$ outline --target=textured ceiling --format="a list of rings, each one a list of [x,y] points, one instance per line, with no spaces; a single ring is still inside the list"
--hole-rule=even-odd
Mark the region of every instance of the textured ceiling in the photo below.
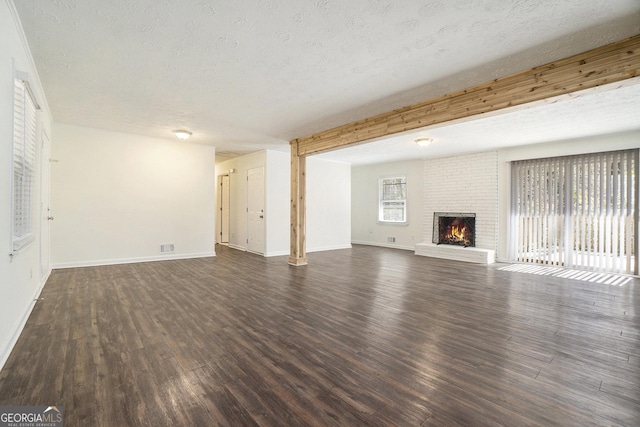
[[[222,152],[243,153],[265,148],[287,149],[289,140],[477,84],[581,52],[640,33],[640,2],[636,0],[585,1],[581,0],[267,0],[212,1],[136,0],[14,0],[56,122],[60,122],[171,139],[170,131],[179,127],[193,131],[193,142],[213,144]]]

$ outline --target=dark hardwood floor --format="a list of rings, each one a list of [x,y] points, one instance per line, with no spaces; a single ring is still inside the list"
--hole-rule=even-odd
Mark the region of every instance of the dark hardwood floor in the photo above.
[[[437,425],[639,426],[640,418],[640,280],[617,286],[505,271],[496,268],[415,256],[411,252],[355,245],[354,249],[309,254],[309,266],[288,267],[286,257],[266,258],[218,246],[216,258],[210,258],[59,270],[53,271],[14,350],[0,375],[0,405],[63,405],[66,426],[176,426],[251,425],[280,426]]]

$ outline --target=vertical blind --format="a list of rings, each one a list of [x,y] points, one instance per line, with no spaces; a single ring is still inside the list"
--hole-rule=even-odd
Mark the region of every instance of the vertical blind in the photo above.
[[[573,267],[615,273],[638,274],[637,228],[638,224],[638,177],[637,173],[638,149],[512,162],[512,256],[516,261]]]
[[[13,150],[13,192],[12,215],[12,250],[18,251],[28,244],[34,237],[33,198],[36,167],[36,111],[37,107],[29,92],[26,82],[16,79],[14,85],[14,127]]]

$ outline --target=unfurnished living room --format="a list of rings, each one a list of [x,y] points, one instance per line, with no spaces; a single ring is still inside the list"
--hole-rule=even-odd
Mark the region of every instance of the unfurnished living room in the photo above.
[[[3,0],[0,6],[1,105],[0,239],[7,251],[0,257],[0,425],[95,426],[457,426],[640,426],[640,277],[639,273],[640,3],[636,0],[585,1],[581,0],[247,0],[229,1]]]

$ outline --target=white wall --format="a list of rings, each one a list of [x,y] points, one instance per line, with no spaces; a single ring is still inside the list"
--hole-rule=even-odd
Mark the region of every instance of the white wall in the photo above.
[[[424,179],[423,174],[423,162],[419,160],[398,162],[352,167],[352,182],[352,243],[390,247],[411,250],[415,250],[415,244],[422,241],[423,231],[423,220],[422,216]],[[379,191],[378,182],[380,178],[398,176],[405,175],[407,179],[407,215],[408,225],[400,225],[381,224],[377,222],[378,210],[378,196]],[[389,243],[389,237],[395,237],[395,243]]]
[[[306,251],[309,252],[347,248],[351,248],[351,168],[350,164],[309,157],[306,161]]]
[[[51,227],[52,262],[55,267],[83,266],[206,256],[214,256],[215,204],[215,149],[210,146],[140,136],[116,132],[55,123],[53,131],[55,142],[52,148],[52,187],[51,208],[55,219]],[[175,244],[175,252],[162,254],[159,247],[163,244]]]
[[[500,208],[499,235],[500,237],[497,255],[498,260],[509,261],[509,241],[510,237],[509,216],[511,179],[510,175],[511,171],[509,162],[521,160],[562,156],[637,148],[640,148],[640,131],[590,137],[573,140],[561,141],[502,149],[498,151],[499,183],[499,197],[498,201]]]
[[[12,2],[0,2],[0,60],[2,64],[0,71],[0,174],[0,215],[2,222],[0,229],[0,368],[4,365],[30,313],[36,299],[50,272],[50,267],[47,262],[49,255],[49,247],[45,244],[41,246],[41,236],[48,234],[46,225],[41,229],[41,217],[46,215],[46,207],[41,199],[42,189],[49,186],[49,177],[39,169],[36,173],[34,200],[35,239],[30,245],[18,253],[10,257],[11,247],[10,225],[12,190],[11,178],[13,127],[13,89],[14,69],[28,73],[30,77],[30,84],[42,109],[38,114],[37,153],[37,164],[39,168],[42,164],[42,153],[48,152],[49,146],[42,148],[41,139],[43,132],[51,136],[50,126],[51,120],[49,109],[19,21]],[[45,153],[44,164],[48,160]],[[41,253],[43,262],[41,266]]]
[[[267,195],[266,206],[266,239],[265,237],[266,247],[265,256],[289,255],[290,251],[290,242],[289,238],[290,224],[290,183],[291,179],[290,170],[290,153],[267,150],[267,154],[266,177],[267,181],[265,186]]]
[[[433,218],[434,212],[451,212],[476,213],[476,247],[486,249],[496,250],[498,243],[498,175],[497,152],[476,153],[446,158],[424,160],[424,176],[425,184],[424,188],[423,231],[423,241],[428,243],[432,242],[433,232]]]

